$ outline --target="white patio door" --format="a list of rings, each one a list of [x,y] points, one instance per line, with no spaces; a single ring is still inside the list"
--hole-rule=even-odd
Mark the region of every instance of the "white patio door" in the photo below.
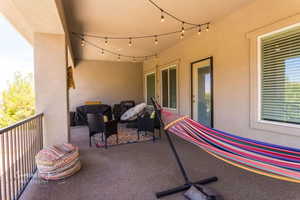
[[[213,109],[212,82],[212,58],[207,58],[209,59],[206,59],[195,62],[192,63],[192,115],[193,119],[209,127],[213,127]]]

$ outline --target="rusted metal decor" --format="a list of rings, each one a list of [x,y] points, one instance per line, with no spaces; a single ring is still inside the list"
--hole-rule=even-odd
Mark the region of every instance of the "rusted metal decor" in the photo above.
[[[0,129],[0,200],[9,200],[18,199],[35,172],[36,171],[35,156],[38,152],[43,146],[43,114],[37,114],[27,119],[17,123],[4,129]]]

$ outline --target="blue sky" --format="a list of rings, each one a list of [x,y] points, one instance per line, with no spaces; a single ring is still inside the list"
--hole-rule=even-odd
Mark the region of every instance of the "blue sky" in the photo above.
[[[7,82],[12,79],[15,72],[18,71],[25,73],[28,72],[33,72],[34,68],[33,53],[33,48],[21,34],[20,35],[16,29],[9,23],[4,16],[0,12],[0,36],[1,40],[0,51],[0,92],[7,87]]]

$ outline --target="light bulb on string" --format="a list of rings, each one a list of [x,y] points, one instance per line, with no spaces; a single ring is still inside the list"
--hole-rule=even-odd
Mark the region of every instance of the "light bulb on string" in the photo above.
[[[85,45],[85,41],[82,37],[81,42],[81,47],[84,47]]]
[[[154,41],[157,46],[158,43],[158,39],[156,34],[155,37],[155,41]]]
[[[185,38],[184,37],[184,33],[181,33],[180,38],[181,39]]]
[[[181,34],[182,33],[186,32],[185,31],[185,30],[184,26],[185,22],[182,22]]]
[[[132,38],[129,38],[129,43],[128,44],[130,48],[132,45]]]
[[[101,54],[103,57],[104,53],[104,49],[101,50]]]
[[[108,45],[108,39],[109,38],[105,37],[105,45]]]
[[[119,62],[121,58],[120,54],[119,53],[118,58]]]
[[[210,26],[209,22],[206,26],[206,30],[208,33]]]
[[[164,22],[165,21],[164,12],[165,11],[161,10],[161,22]]]
[[[199,27],[198,30],[198,35],[200,35],[202,30],[201,29],[201,25],[197,26]]]

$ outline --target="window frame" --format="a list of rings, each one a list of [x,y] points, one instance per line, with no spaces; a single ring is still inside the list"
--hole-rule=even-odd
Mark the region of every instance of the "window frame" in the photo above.
[[[300,15],[296,15],[286,19],[280,20],[275,23],[271,24],[248,33],[247,37],[250,41],[250,128],[256,129],[289,135],[298,136],[300,135],[300,125],[292,123],[274,121],[266,120],[262,120],[261,113],[262,109],[261,104],[261,96],[262,76],[261,72],[262,68],[262,64],[261,59],[262,59],[261,50],[261,38],[284,31],[295,27],[300,26]]]
[[[150,71],[152,72],[145,73],[144,76],[144,84],[145,82],[144,87],[144,100],[147,105],[147,106],[151,106],[153,105],[148,105],[147,102],[147,76],[154,74],[155,80],[154,86],[155,90],[155,97],[156,99],[157,90],[156,85],[157,87],[157,79],[156,72],[154,71]]]
[[[163,108],[166,109],[173,111],[178,111],[178,91],[179,93],[178,88],[178,65],[176,64],[172,64],[162,68],[161,67],[160,72],[160,103]],[[170,95],[169,97],[170,91],[170,76],[169,69],[171,69],[174,68],[176,69],[176,108],[166,107],[163,106],[163,95],[162,72],[167,69],[168,71],[168,106],[170,106]]]

